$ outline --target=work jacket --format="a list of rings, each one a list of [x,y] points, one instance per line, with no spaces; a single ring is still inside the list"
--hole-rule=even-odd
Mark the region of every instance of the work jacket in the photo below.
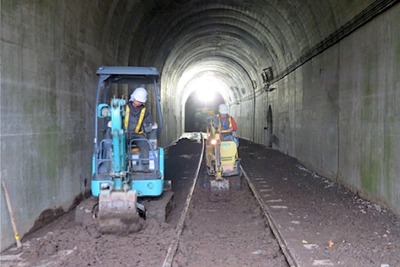
[[[218,121],[221,125],[221,133],[224,134],[230,134],[235,131],[237,131],[237,124],[233,117],[228,115],[223,119],[220,115],[217,115]]]
[[[132,102],[129,102],[126,106],[124,122],[124,127],[128,133],[131,133],[142,134],[150,132],[152,130],[151,126],[153,123],[153,119],[150,113],[143,104],[142,106],[141,106],[137,108],[132,105]]]

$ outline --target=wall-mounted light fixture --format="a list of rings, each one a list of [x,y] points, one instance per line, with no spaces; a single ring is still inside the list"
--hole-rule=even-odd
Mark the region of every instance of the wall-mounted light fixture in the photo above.
[[[262,73],[262,77],[264,85],[264,89],[266,92],[270,92],[276,89],[271,87],[271,83],[273,79],[274,78],[273,73],[272,67],[267,67],[269,68],[264,68]]]
[[[267,67],[269,68],[264,68],[263,71],[262,76],[263,82],[264,84],[269,83],[273,80],[273,74],[272,67]]]

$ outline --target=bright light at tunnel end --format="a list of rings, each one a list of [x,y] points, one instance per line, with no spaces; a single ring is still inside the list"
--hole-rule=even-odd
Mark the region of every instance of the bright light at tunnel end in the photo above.
[[[216,97],[216,94],[219,93],[225,89],[226,85],[226,84],[219,80],[215,78],[205,77],[194,80],[194,81],[191,82],[190,86],[191,88],[196,94],[197,99],[205,105],[209,103],[212,103]]]
[[[196,93],[198,100],[206,104],[213,101],[215,97],[215,93],[213,89],[209,88],[204,88],[202,89],[198,89],[197,88]]]

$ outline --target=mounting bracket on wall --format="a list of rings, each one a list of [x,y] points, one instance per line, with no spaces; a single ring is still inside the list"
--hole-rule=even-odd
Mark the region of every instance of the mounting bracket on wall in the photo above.
[[[270,92],[276,89],[276,87],[271,87],[271,85],[272,84],[268,83],[264,85],[264,89],[266,92]]]

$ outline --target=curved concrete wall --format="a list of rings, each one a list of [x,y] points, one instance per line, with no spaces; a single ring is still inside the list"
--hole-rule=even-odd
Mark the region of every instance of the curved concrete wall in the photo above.
[[[95,87],[97,78],[95,72],[100,65],[131,65],[156,66],[161,72],[161,85],[165,127],[161,143],[168,144],[176,140],[183,132],[184,110],[190,83],[193,79],[211,74],[222,81],[229,90],[222,95],[237,120],[240,137],[268,145],[267,112],[271,104],[273,123],[273,147],[297,158],[315,171],[348,186],[362,195],[386,205],[400,215],[399,149],[399,103],[400,7],[396,1],[317,1],[312,0],[296,1],[285,0],[221,1],[196,0],[180,1],[98,0],[78,2],[73,1],[1,0],[1,119],[0,123],[1,167],[1,179],[8,185],[20,235],[27,233],[40,215],[68,209],[76,197],[88,189],[92,144]],[[1,198],[1,250],[14,243],[10,220],[2,193]],[[268,93],[261,73],[268,67],[272,69],[271,89]]]
[[[399,167],[396,163],[400,156],[400,143],[397,139],[400,133],[400,123],[396,115],[400,114],[400,108],[398,104],[400,94],[398,90],[400,83],[399,75],[395,74],[400,72],[399,48],[400,44],[400,7],[397,6],[382,16],[373,20],[366,25],[327,50],[275,84],[276,90],[264,94],[265,107],[271,104],[273,113],[274,131],[276,138],[273,146],[285,153],[294,156],[318,173],[344,184],[364,197],[384,204],[399,215],[400,192]],[[266,115],[259,124],[266,125]],[[262,138],[256,139],[257,142],[263,142]],[[255,131],[260,133],[262,128]]]
[[[97,80],[95,71],[102,62],[102,25],[106,15],[101,12],[100,6],[92,5],[82,6],[82,3],[67,1],[1,1],[1,133],[0,137],[1,147],[1,180],[7,184],[16,218],[17,227],[21,236],[31,229],[42,213],[48,216],[54,215],[59,209],[67,210],[79,194],[85,190],[85,182],[89,183],[91,158],[94,105],[93,97]],[[13,243],[13,233],[3,193],[1,199],[1,250]]]

